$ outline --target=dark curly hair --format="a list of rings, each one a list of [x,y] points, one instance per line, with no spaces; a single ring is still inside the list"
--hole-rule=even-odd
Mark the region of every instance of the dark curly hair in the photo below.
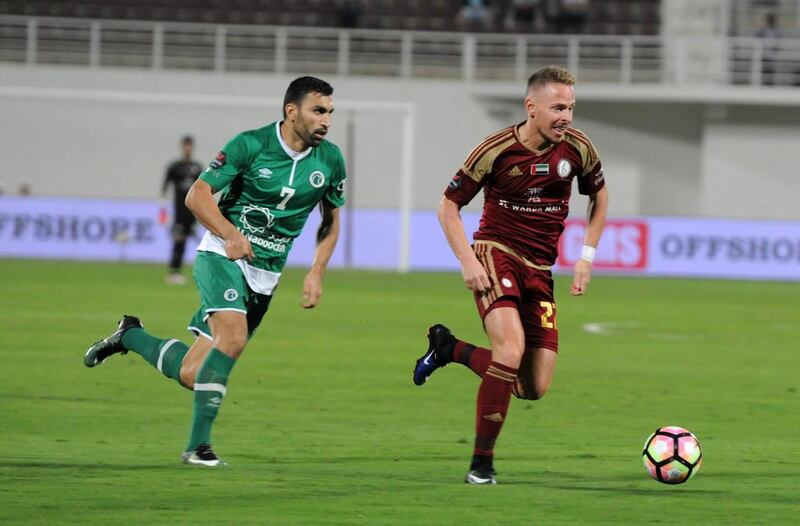
[[[328,83],[318,78],[310,76],[304,76],[296,79],[291,82],[288,87],[284,98],[283,107],[283,116],[286,117],[286,105],[291,103],[299,106],[306,95],[310,93],[318,93],[324,96],[329,96],[333,94],[333,87]]]

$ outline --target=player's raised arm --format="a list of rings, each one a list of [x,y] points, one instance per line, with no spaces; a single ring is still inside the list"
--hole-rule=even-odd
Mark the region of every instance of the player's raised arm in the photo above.
[[[574,276],[570,291],[571,294],[576,296],[584,294],[591,277],[592,263],[594,259],[595,251],[600,239],[605,223],[608,205],[608,194],[607,187],[603,186],[600,190],[593,194],[589,195],[589,200],[587,212],[587,224],[585,233],[584,244],[581,257],[575,265],[574,270]]]
[[[317,233],[317,244],[312,264],[310,269],[304,280],[302,307],[307,308],[314,308],[322,295],[322,279],[337,242],[339,233],[340,217],[339,208],[333,207],[323,199],[321,203],[322,220]]]
[[[213,197],[212,187],[200,178],[191,187],[186,197],[185,204],[200,223],[215,235],[225,240],[225,250],[229,259],[234,260],[245,258],[250,261],[255,257],[249,241],[233,224],[224,217]]]
[[[470,290],[481,292],[488,290],[491,286],[487,273],[475,255],[467,240],[462,219],[460,213],[460,207],[445,196],[441,200],[437,210],[437,216],[453,253],[460,262],[462,274],[466,285]]]

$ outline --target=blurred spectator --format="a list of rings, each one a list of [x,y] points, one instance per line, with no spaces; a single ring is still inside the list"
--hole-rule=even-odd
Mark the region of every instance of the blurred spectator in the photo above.
[[[337,2],[337,13],[339,26],[345,28],[354,28],[358,27],[361,16],[363,12],[363,7],[360,0],[341,0]]]
[[[561,0],[561,16],[563,31],[565,33],[582,33],[589,15],[589,0]]]
[[[28,183],[24,183],[19,186],[18,194],[21,196],[30,196],[31,194],[31,187]]]
[[[589,0],[545,0],[544,11],[549,28],[554,29],[556,33],[569,34],[582,33],[589,15]]]
[[[533,29],[536,16],[536,10],[540,0],[512,0],[511,5],[511,10],[513,18],[513,26],[515,30],[522,31],[529,31]]]
[[[486,31],[491,29],[492,25],[492,13],[488,5],[488,0],[463,0],[462,5],[457,15],[457,24],[460,29],[466,31]]]
[[[762,40],[762,84],[767,85],[771,85],[775,84],[776,63],[779,58],[780,39],[782,38],[782,34],[777,25],[776,17],[774,13],[766,14],[765,21],[765,25],[757,32],[756,36]]]

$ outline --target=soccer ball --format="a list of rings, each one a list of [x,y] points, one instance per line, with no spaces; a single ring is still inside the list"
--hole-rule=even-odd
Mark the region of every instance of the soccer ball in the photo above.
[[[643,451],[643,462],[649,474],[658,481],[667,484],[677,484],[684,483],[698,472],[702,464],[702,454],[699,442],[693,434],[684,428],[673,426],[659,428],[650,435],[645,443]]]

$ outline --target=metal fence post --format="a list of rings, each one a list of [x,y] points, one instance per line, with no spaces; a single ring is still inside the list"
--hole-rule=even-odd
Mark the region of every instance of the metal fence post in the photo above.
[[[621,61],[620,82],[626,84],[630,84],[632,80],[632,72],[633,66],[632,62],[633,56],[633,44],[631,39],[626,37],[622,39],[621,54]]]
[[[215,71],[220,72],[225,71],[226,51],[226,26],[217,26],[215,34],[214,66]]]
[[[473,35],[464,35],[462,43],[462,78],[465,80],[470,80],[474,79],[475,75],[476,49],[476,37]]]
[[[287,66],[287,58],[288,36],[286,28],[279,28],[276,33],[275,62],[275,72],[281,74],[286,72]]]
[[[89,66],[94,68],[100,66],[101,30],[99,21],[93,21],[90,26],[90,37],[89,60]]]
[[[338,75],[343,76],[348,76],[350,69],[350,34],[346,31],[340,31],[338,37],[337,71]]]
[[[412,74],[413,40],[411,34],[406,32],[402,35],[401,42],[400,71],[400,76],[403,78],[410,78]]]
[[[162,24],[156,23],[153,27],[152,61],[152,69],[162,69],[163,65],[164,37],[164,29]]]
[[[762,77],[763,47],[761,39],[753,39],[753,46],[751,60],[750,83],[755,86],[761,85],[763,80]]]
[[[515,54],[515,80],[524,80],[527,76],[527,39],[522,36],[516,37]]]
[[[577,37],[570,37],[568,41],[567,58],[567,69],[575,75],[577,76],[579,67],[579,42]]]
[[[27,26],[26,57],[26,64],[30,66],[35,64],[37,60],[37,20],[32,18],[28,20]]]
[[[676,40],[674,47],[675,57],[675,81],[679,84],[683,84],[687,82],[688,76],[688,44],[685,38],[680,38]]]

